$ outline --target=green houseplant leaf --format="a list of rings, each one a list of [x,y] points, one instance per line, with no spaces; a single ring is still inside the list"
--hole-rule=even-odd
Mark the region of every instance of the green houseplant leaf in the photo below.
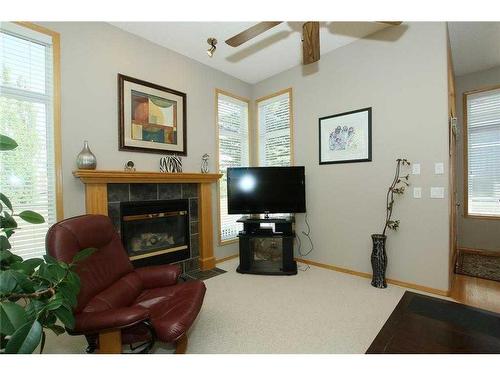
[[[67,278],[68,270],[62,267],[58,264],[41,264],[38,271],[38,275],[42,278],[50,282],[56,283],[60,283],[63,279]]]
[[[31,224],[40,224],[45,222],[45,220],[42,215],[30,210],[26,210],[19,213],[19,217],[25,221]]]
[[[41,301],[37,299],[31,299],[29,303],[26,305],[25,309],[27,316],[27,320],[31,320],[32,321],[36,319],[37,319],[38,315],[43,311],[45,304]]]
[[[64,301],[63,297],[59,295],[55,295],[45,306],[44,309],[49,311],[58,309],[59,307],[63,305]]]
[[[4,335],[11,335],[19,328],[27,322],[27,315],[24,309],[19,305],[13,302],[5,301],[7,302],[0,302],[0,333]]]
[[[71,329],[75,328],[74,327],[74,317],[72,313],[68,308],[64,306],[61,306],[55,310],[54,311],[55,314],[60,321],[67,327]]]
[[[18,145],[16,141],[9,137],[4,135],[0,134],[0,151],[6,151],[15,149]]]
[[[0,294],[4,295],[8,293],[17,292],[26,292],[30,293],[35,291],[32,283],[25,274],[17,271],[13,269],[9,269],[4,271],[0,271]]]
[[[8,250],[4,249],[0,253],[0,262],[3,262],[11,264],[11,263],[18,262],[22,262],[22,258],[17,255],[14,254]]]
[[[0,251],[5,251],[11,248],[11,246],[9,240],[4,236],[0,236]],[[2,259],[3,261],[3,256]]]
[[[79,288],[65,281],[59,285],[58,291],[57,293],[61,295],[66,301],[71,308],[72,308],[76,307],[77,303],[77,297]]]
[[[72,261],[72,263],[77,263],[86,258],[95,252],[97,250],[94,248],[87,248],[78,252],[74,257]]]
[[[57,259],[54,258],[49,255],[43,255],[43,257],[47,264],[56,264],[58,263]]]
[[[31,275],[37,267],[39,267],[43,262],[43,260],[38,258],[32,258],[26,260],[22,262],[17,262],[10,265],[11,269],[17,270],[24,273],[28,275]]]
[[[13,270],[9,269],[4,271],[4,270],[0,271],[0,295],[6,295],[13,292],[18,289],[18,281],[16,277],[16,272]]]
[[[4,194],[0,192],[0,199],[4,204],[7,207],[11,210],[12,213],[13,209],[12,205],[10,201]]]
[[[5,349],[5,353],[11,353],[29,354],[33,352],[39,344],[41,340],[42,336],[42,327],[40,323],[36,319],[35,321],[26,323],[14,332],[11,337],[8,341]]]
[[[4,212],[4,217],[2,217],[0,216],[1,227],[5,230],[16,229],[18,226],[16,221],[8,212]]]

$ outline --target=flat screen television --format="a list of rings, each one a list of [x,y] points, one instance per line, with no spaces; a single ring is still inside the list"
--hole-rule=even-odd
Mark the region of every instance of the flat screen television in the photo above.
[[[302,165],[295,167],[245,167],[227,168],[228,214],[251,214],[274,213],[295,213],[306,212],[305,191],[305,169]]]

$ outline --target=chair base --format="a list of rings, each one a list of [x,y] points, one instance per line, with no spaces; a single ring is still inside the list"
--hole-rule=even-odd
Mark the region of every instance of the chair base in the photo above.
[[[88,345],[85,351],[88,354],[93,354],[98,348],[97,340],[97,336],[93,335],[85,335]]]
[[[115,350],[109,350],[109,348],[102,348],[105,350],[99,350],[99,348],[97,336],[90,335],[86,337],[88,344],[86,349],[86,353],[91,354],[96,352],[104,354],[105,353],[109,354],[112,353],[122,353]],[[148,354],[154,345],[155,342],[154,337],[151,341],[141,344],[134,348],[130,345],[131,350],[131,354]],[[186,334],[183,334],[174,344],[175,347],[174,354],[185,354],[187,350],[188,338]],[[112,346],[116,348],[119,344],[121,348],[121,342],[118,343],[116,340],[116,335],[113,335],[112,340],[116,342]],[[136,350],[142,348],[138,351]]]
[[[187,336],[188,335],[184,334],[175,342],[175,350],[174,354],[185,354],[187,350],[188,340]]]

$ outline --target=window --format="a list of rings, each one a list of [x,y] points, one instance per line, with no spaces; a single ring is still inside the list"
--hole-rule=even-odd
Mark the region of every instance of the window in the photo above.
[[[293,145],[292,141],[293,137],[292,116],[292,93],[291,89],[286,89],[270,96],[257,100],[257,107],[258,130],[259,146],[259,166],[289,166],[293,164]]]
[[[19,227],[11,238],[12,251],[24,258],[30,258],[45,255],[45,236],[49,227],[62,217],[62,207],[56,205],[60,196],[60,169],[56,168],[56,152],[59,160],[58,135],[59,104],[54,95],[58,90],[58,53],[59,43],[58,34],[31,24],[0,23],[0,133],[8,136],[16,140],[18,147],[12,151],[0,152],[0,191],[10,198],[17,213],[26,210],[33,210],[44,216],[46,223],[38,225],[31,225],[21,220],[18,221]]]
[[[218,134],[218,164],[219,172],[224,175],[219,181],[219,236],[220,244],[235,239],[238,233],[242,228],[241,224],[235,221],[242,215],[228,215],[227,210],[227,177],[226,173],[228,167],[249,166],[249,144],[248,140],[249,112],[249,101],[217,90],[216,93],[216,99],[217,103],[216,114]]]
[[[493,89],[478,91],[464,94],[465,138],[466,171],[465,192],[466,214],[471,216],[500,217],[500,87]]]

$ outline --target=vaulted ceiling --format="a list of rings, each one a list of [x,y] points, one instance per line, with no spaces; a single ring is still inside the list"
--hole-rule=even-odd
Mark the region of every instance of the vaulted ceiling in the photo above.
[[[500,22],[450,22],[448,25],[449,29],[451,49],[455,74],[458,76],[479,71],[488,69],[493,67],[500,66]]]
[[[139,36],[240,79],[245,82],[253,84],[300,64],[302,60],[301,38],[302,22],[285,22],[262,34],[248,42],[236,48],[226,45],[223,41],[255,24],[251,22],[113,22],[112,25]],[[374,33],[389,26],[370,22],[322,22],[320,30],[321,51],[322,55]],[[210,37],[214,37],[218,40],[217,49],[213,57],[208,57],[206,51],[209,46],[206,40]]]

